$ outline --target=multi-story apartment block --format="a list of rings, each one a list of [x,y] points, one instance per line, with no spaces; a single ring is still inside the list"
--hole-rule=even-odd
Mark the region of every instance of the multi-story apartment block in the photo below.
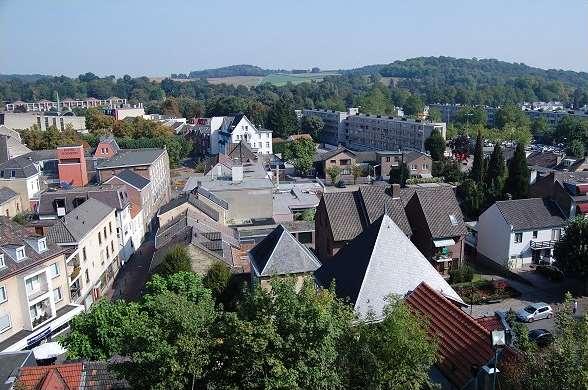
[[[446,135],[446,124],[441,122],[437,123],[425,121],[376,115],[368,115],[359,114],[346,117],[348,118],[344,119],[342,136],[338,140],[348,148],[359,151],[368,150],[406,150],[425,151],[424,145],[425,141],[431,134],[433,130],[439,131],[444,138]]]
[[[196,133],[194,142],[200,147],[206,149],[207,152],[212,155],[220,153],[228,154],[232,144],[236,144],[242,141],[246,142],[251,148],[255,152],[259,154],[272,154],[272,131],[256,127],[243,113],[235,116],[229,116],[206,118],[197,118],[194,120],[196,124],[193,128]]]
[[[99,175],[100,182],[103,183],[122,172],[128,170],[150,181],[148,188],[149,192],[149,202],[143,204],[143,216],[145,223],[149,226],[159,207],[169,201],[171,193],[169,159],[166,149],[146,149],[122,149],[109,159],[102,159],[97,162],[97,168]]]
[[[20,205],[22,205],[22,211],[26,210],[35,209],[42,187],[41,172],[36,163],[31,160],[26,155],[11,159],[0,164],[0,187],[5,187],[9,188],[20,195]]]
[[[336,111],[334,110],[310,109],[305,109],[301,112],[303,117],[315,116],[320,118],[325,125],[320,133],[320,142],[333,145],[338,145],[338,144],[342,138],[343,122],[348,116],[355,115],[359,112],[359,108],[349,108],[347,112]]]
[[[36,111],[34,112],[65,109],[66,108],[70,109],[78,107],[83,108],[112,107],[119,107],[127,104],[127,100],[116,97],[111,97],[107,99],[98,99],[91,97],[83,100],[79,100],[67,98],[59,102],[55,101],[51,101],[44,99],[37,102],[29,102],[17,101],[6,104],[6,111],[13,112],[17,107],[28,111]]]
[[[33,348],[44,340],[49,339],[66,329],[71,318],[83,311],[83,306],[72,303],[70,296],[70,281],[75,269],[66,263],[67,250],[48,241],[46,237],[30,233],[22,226],[4,217],[0,217],[0,351],[7,352]]]
[[[11,129],[20,129],[18,130],[28,129],[35,125],[41,130],[44,131],[50,127],[54,127],[62,131],[67,127],[71,126],[75,130],[84,130],[86,127],[85,116],[75,116],[72,111],[63,114],[53,113],[39,113],[29,112],[23,113],[7,112],[0,114],[0,123]]]
[[[47,235],[49,242],[66,249],[67,256],[66,263],[71,272],[68,276],[70,298],[72,302],[81,303],[88,307],[97,299],[102,296],[117,274],[120,268],[121,262],[119,255],[121,249],[117,237],[117,210],[95,199],[90,198],[71,211],[49,228]]]

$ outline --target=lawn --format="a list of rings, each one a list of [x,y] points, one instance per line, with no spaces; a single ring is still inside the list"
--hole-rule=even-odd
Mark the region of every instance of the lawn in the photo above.
[[[337,75],[340,73],[334,72],[320,72],[318,73],[307,73],[295,74],[277,73],[271,74],[263,78],[259,83],[261,84],[265,83],[269,83],[277,86],[281,86],[286,85],[289,81],[293,84],[299,84],[304,82],[315,81],[320,81],[327,76]]]

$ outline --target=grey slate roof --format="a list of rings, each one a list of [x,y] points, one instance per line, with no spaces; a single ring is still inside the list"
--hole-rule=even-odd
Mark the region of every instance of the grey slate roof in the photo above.
[[[54,225],[50,227],[47,233],[48,240],[54,243],[71,243],[78,242],[82,239],[115,209],[95,199],[91,198],[67,214]]]
[[[460,236],[467,234],[467,228],[465,224],[463,215],[458,203],[453,189],[448,187],[437,187],[428,189],[417,189],[414,194],[413,198],[409,202],[417,201],[425,217],[430,232],[433,239]],[[409,206],[406,211],[410,220],[412,216]],[[450,216],[453,216],[456,223],[453,223]]]
[[[138,189],[141,190],[147,186],[151,182],[147,179],[131,170],[127,169],[120,172],[115,175],[117,177],[121,180]]]
[[[63,201],[67,213],[71,211],[81,202],[91,198],[96,199],[109,206],[118,210],[123,210],[130,202],[127,194],[125,185],[116,185],[104,184],[106,185],[84,187],[67,189],[68,190],[46,191],[39,196],[38,215],[56,215],[57,211],[53,204],[58,200]]]
[[[236,164],[241,164],[244,162],[257,160],[257,155],[253,151],[248,143],[244,141],[240,141],[240,142],[229,145],[229,151],[226,155]]]
[[[326,288],[334,281],[336,294],[342,299],[349,299],[360,316],[364,316],[371,312],[378,318],[382,317],[383,310],[386,305],[386,298],[391,294],[402,297],[414,289],[423,281],[446,296],[458,302],[463,303],[459,296],[453,289],[433,267],[398,226],[387,215],[383,215],[378,219],[347,245],[340,249],[338,253],[323,264],[315,273],[317,281]]]
[[[275,229],[253,248],[250,250],[249,255],[252,267],[257,276],[270,276],[283,275],[313,272],[319,268],[321,264],[310,250],[295,239],[286,229],[283,225],[278,225]]]
[[[526,230],[559,227],[563,225],[565,220],[558,207],[552,201],[539,198],[524,199],[501,201],[496,202],[495,204],[508,224],[512,225],[514,230]]]
[[[16,192],[9,188],[5,187],[1,187],[0,190],[0,204],[2,204],[12,199],[18,195]]]
[[[126,167],[135,166],[150,165],[158,159],[165,151],[165,149],[155,148],[146,148],[142,149],[122,149],[110,159],[102,159],[97,164],[97,169],[119,168]]]
[[[356,153],[348,149],[343,147],[339,147],[339,148],[324,153],[318,156],[315,160],[316,161],[324,161],[329,159],[341,153],[345,152],[355,157]]]
[[[206,204],[195,195],[191,193],[185,193],[171,200],[159,209],[158,215],[163,214],[180,206],[186,203],[188,203],[195,207],[215,221],[218,222],[220,218],[219,212]]]
[[[404,205],[401,198],[393,199],[390,194],[388,188],[381,186],[367,186],[360,186],[359,191],[349,192],[324,193],[322,201],[325,203],[328,219],[333,233],[334,241],[344,241],[353,239],[360,233],[371,223],[372,223],[386,211],[386,212],[402,230],[409,237],[412,233],[411,228],[404,210]]]
[[[15,172],[14,178],[27,178],[36,175],[39,171],[36,165],[24,155],[17,157],[13,158],[5,162],[0,164],[0,178],[9,179],[12,177],[12,172]]]

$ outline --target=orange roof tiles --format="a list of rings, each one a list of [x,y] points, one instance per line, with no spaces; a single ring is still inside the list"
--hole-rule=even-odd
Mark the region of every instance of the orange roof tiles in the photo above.
[[[83,367],[82,363],[74,363],[70,364],[64,364],[52,366],[28,367],[22,367],[20,371],[18,382],[22,384],[27,390],[63,390],[78,389],[80,386]]]
[[[471,370],[473,366],[482,367],[493,357],[490,332],[446,298],[423,282],[406,298],[407,304],[414,310],[424,316],[428,323],[428,333],[437,340],[439,361],[437,365],[443,374],[453,383],[461,388],[472,378]]]

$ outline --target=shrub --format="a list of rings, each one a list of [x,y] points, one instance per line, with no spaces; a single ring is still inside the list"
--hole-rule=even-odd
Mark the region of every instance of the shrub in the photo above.
[[[458,268],[449,271],[450,277],[449,282],[453,284],[460,283],[471,282],[473,278],[473,269],[467,265],[463,265]]]

